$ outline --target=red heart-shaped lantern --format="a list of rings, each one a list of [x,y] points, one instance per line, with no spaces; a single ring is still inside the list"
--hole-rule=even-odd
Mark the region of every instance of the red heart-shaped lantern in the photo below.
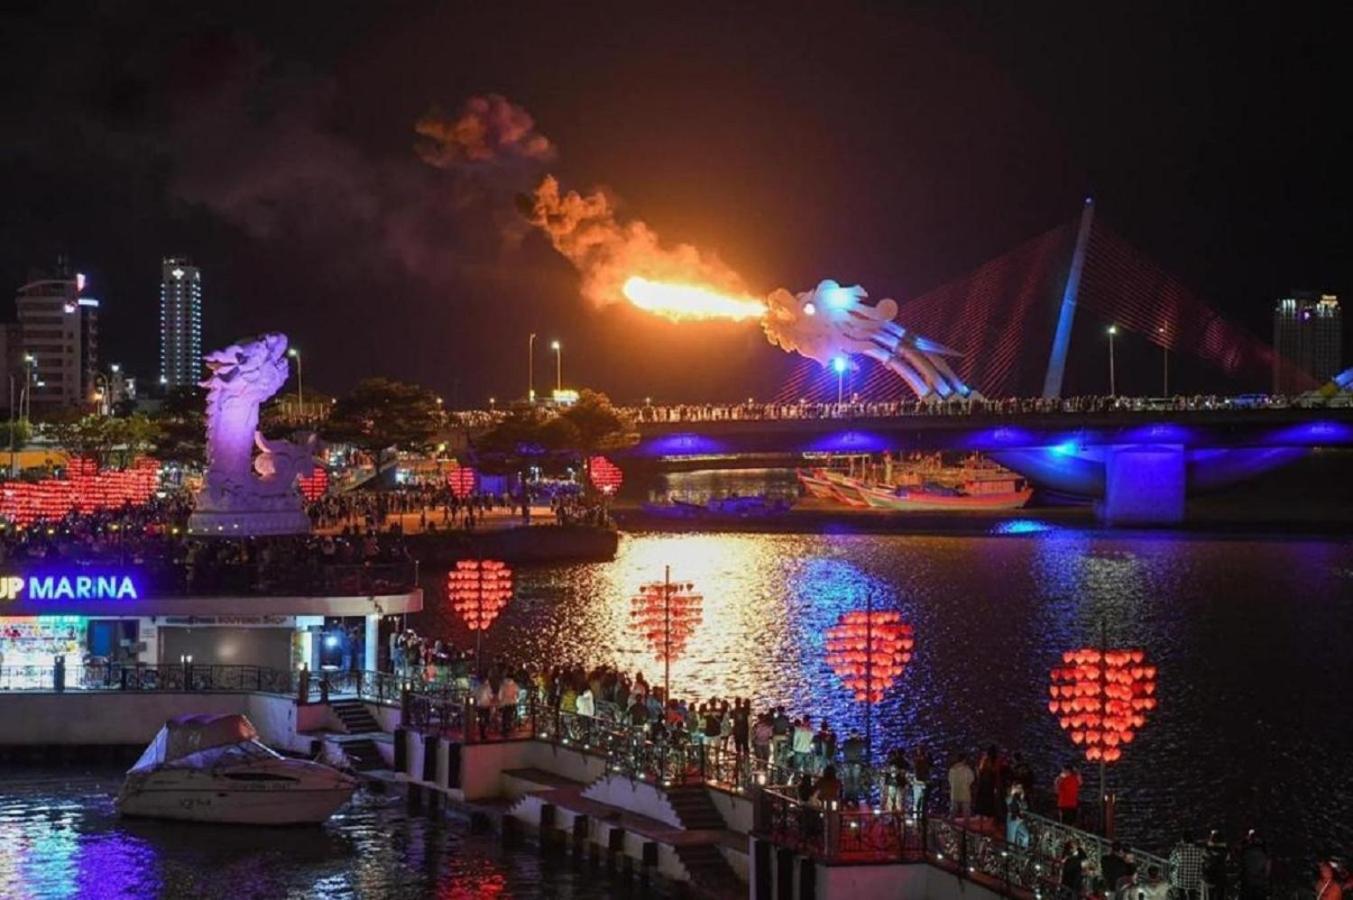
[[[652,646],[659,661],[675,659],[683,653],[690,638],[702,621],[703,596],[693,592],[693,584],[686,582],[655,582],[642,585],[639,592],[631,600],[631,625]]]
[[[460,498],[464,498],[474,493],[477,485],[477,472],[473,467],[460,466],[449,471],[446,476],[446,483],[454,495]]]
[[[914,648],[913,626],[902,622],[899,612],[882,610],[869,612],[861,611],[846,612],[826,634],[827,660],[832,669],[853,692],[857,700],[875,702],[881,700],[884,692],[902,675],[911,659]]]
[[[617,492],[623,481],[623,474],[621,469],[604,456],[594,456],[589,459],[589,471],[592,484],[598,491],[609,496]]]
[[[1111,763],[1121,759],[1123,746],[1132,743],[1138,730],[1146,723],[1145,713],[1156,707],[1156,667],[1145,664],[1146,656],[1144,650],[1105,650],[1084,648],[1062,653],[1063,665],[1052,668],[1048,707],[1049,712],[1059,717],[1059,724],[1077,746],[1084,746],[1086,759],[1092,762]]]
[[[486,630],[512,597],[512,571],[503,562],[491,560],[460,560],[448,574],[447,591],[452,605],[471,631]]]

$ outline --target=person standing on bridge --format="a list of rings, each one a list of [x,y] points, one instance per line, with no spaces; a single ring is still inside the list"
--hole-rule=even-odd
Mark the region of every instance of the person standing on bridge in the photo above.
[[[948,776],[950,796],[949,811],[951,817],[957,819],[966,819],[971,815],[972,805],[972,790],[976,775],[965,756],[959,755],[948,770]]]

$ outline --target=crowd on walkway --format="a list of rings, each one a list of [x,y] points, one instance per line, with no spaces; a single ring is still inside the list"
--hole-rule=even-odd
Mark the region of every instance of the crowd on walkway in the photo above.
[[[858,394],[840,402],[815,402],[767,403],[646,405],[626,408],[622,411],[639,423],[702,422],[748,420],[799,420],[925,416],[1014,415],[1021,414],[1088,414],[1133,411],[1218,411],[1242,409],[1279,409],[1301,404],[1299,399],[1276,395],[1249,395],[1242,397],[1198,395],[1149,398],[1097,395],[1056,398],[1031,397],[987,398],[978,396],[877,401],[861,399]]]
[[[1030,848],[1033,812],[1072,828],[1094,828],[1097,814],[1085,816],[1082,773],[1069,762],[1043,785],[1036,768],[1019,752],[992,746],[978,752],[952,754],[942,769],[927,746],[888,748],[880,765],[871,765],[864,736],[855,730],[839,735],[829,722],[775,707],[757,710],[743,697],[714,697],[701,701],[664,697],[660,686],[610,667],[510,664],[495,659],[478,677],[472,654],[409,633],[391,637],[408,648],[392,659],[467,696],[474,713],[464,725],[471,740],[511,736],[532,711],[558,736],[594,740],[598,730],[629,735],[625,741],[650,748],[650,754],[695,759],[712,768],[705,774],[741,777],[758,771],[802,803],[824,809],[878,808],[917,818],[947,810],[949,820],[1002,839],[1013,848]],[[1272,863],[1266,844],[1255,830],[1233,844],[1215,830],[1204,843],[1185,835],[1166,860],[1139,857],[1115,841],[1093,859],[1099,845],[1071,838],[1059,849],[1057,877],[1063,897],[1102,900],[1216,900],[1228,897],[1256,900],[1272,896]],[[1344,890],[1353,890],[1348,871],[1335,861],[1322,865],[1317,900],[1341,900]]]
[[[359,491],[325,496],[307,504],[313,526],[318,530],[353,529],[364,531],[386,529],[392,517],[401,531],[404,516],[418,515],[417,531],[472,530],[491,512],[519,513],[529,522],[531,500],[499,493],[473,492],[462,496],[446,485],[408,487],[387,491]]]

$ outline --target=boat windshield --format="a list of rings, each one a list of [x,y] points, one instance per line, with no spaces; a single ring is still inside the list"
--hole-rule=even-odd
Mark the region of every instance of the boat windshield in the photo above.
[[[266,760],[282,758],[279,754],[255,740],[251,740],[233,744],[209,748],[169,762],[167,766],[177,768],[189,768],[212,769]]]

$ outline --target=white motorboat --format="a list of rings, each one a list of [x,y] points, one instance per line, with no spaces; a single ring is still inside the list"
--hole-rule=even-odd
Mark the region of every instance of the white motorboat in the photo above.
[[[234,824],[281,825],[323,822],[350,798],[357,786],[356,778],[320,763],[283,757],[260,742],[254,726],[242,715],[180,716],[167,722],[128,773],[116,804],[123,815]]]

